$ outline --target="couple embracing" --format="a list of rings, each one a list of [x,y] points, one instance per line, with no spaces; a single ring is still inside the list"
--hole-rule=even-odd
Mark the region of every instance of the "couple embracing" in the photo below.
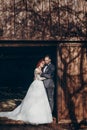
[[[31,84],[26,94],[26,95],[19,106],[18,106],[12,111],[4,112],[0,112],[0,117],[7,117],[8,119],[19,120],[23,121],[23,122],[32,124],[36,125],[41,124],[47,124],[52,122],[53,120],[52,115],[54,103],[54,98],[53,100],[54,94],[54,84],[53,80],[55,68],[53,64],[51,62],[51,58],[48,54],[45,58],[39,61],[34,71],[34,80]]]

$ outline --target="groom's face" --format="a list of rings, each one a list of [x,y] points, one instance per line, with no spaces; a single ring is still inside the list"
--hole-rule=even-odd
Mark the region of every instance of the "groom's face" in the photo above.
[[[51,61],[52,60],[48,57],[45,57],[45,64],[49,64]]]

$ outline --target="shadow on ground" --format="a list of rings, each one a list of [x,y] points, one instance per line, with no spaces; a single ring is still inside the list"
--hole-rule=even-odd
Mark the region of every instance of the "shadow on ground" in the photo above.
[[[36,126],[36,125],[27,124],[22,121],[16,121],[9,119],[8,119],[4,117],[2,118],[1,116],[0,121],[0,130],[6,130],[4,129],[8,130],[6,129],[11,130],[74,130],[72,126],[72,124],[58,124],[57,125],[56,120],[57,119],[53,118],[53,123],[49,124],[39,125]],[[6,100],[0,101],[0,111],[11,111],[15,109],[21,102],[23,100],[19,99],[15,99],[13,100],[10,99]],[[85,127],[83,125],[81,130],[87,130],[87,128],[83,128]]]

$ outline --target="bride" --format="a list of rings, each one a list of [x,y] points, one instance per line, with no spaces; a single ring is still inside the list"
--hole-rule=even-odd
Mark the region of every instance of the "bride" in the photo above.
[[[17,107],[12,111],[4,112],[0,112],[0,117],[7,117],[8,119],[19,120],[20,120],[26,123],[34,124],[39,125],[37,124],[42,124],[51,123],[52,121],[52,115],[51,110],[47,96],[46,91],[44,86],[43,81],[45,78],[40,76],[40,75],[42,71],[41,71],[44,65],[44,60],[41,60],[37,65],[37,66],[34,72],[34,80],[31,84],[28,90],[26,95],[19,106]]]

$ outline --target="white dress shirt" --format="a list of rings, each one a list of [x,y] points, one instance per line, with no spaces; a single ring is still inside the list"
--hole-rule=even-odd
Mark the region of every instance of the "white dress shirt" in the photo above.
[[[43,72],[45,72],[47,68],[50,63],[44,67]]]
[[[45,72],[48,66],[49,65],[46,65],[43,70],[43,72]]]

